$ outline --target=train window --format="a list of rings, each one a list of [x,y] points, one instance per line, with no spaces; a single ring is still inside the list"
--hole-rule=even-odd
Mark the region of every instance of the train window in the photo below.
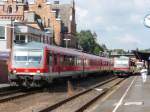
[[[82,62],[80,58],[77,58],[77,64],[78,66],[82,65]]]
[[[62,55],[60,55],[60,65],[61,65],[65,64],[63,63],[64,61],[64,56]]]
[[[57,65],[57,54],[54,54],[54,65]]]
[[[77,63],[77,57],[75,57],[74,60],[74,64],[76,67]]]
[[[70,56],[69,59],[69,65],[73,66],[75,61],[74,62],[75,58],[72,56]]]
[[[89,60],[87,59],[84,60],[84,65],[87,66],[89,65]]]
[[[48,65],[52,65],[52,54],[53,53],[49,52],[47,54],[46,60],[47,58],[47,63]]]
[[[42,52],[37,50],[38,51],[35,50],[31,50],[33,51],[29,51],[28,54],[28,61],[31,62],[36,62],[40,63],[42,58]]]
[[[14,60],[17,62],[21,61],[19,62],[23,61],[27,61],[27,56],[16,56],[15,55]]]
[[[52,65],[52,53],[49,53],[49,65]]]
[[[1,26],[0,27],[0,40],[3,39],[1,40],[5,39],[5,28]]]

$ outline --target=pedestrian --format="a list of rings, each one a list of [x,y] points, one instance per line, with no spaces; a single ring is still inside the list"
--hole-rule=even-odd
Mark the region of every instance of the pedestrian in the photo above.
[[[147,76],[147,71],[146,67],[143,67],[140,72],[141,73],[141,77],[142,77],[144,84],[146,82]]]

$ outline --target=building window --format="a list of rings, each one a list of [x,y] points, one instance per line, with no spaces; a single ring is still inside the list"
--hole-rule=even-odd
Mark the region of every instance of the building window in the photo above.
[[[5,38],[5,27],[1,26],[0,27],[0,40],[4,40]]]
[[[1,12],[2,11],[4,11],[4,6],[2,4],[0,7]],[[0,3],[1,3],[1,2],[0,1]]]
[[[12,13],[12,6],[8,6],[7,12],[10,13]]]
[[[25,43],[25,35],[23,35],[17,34],[15,38],[15,42],[18,43]]]

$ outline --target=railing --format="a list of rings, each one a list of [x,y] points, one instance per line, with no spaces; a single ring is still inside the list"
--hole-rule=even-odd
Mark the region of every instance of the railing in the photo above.
[[[8,19],[15,20],[13,19],[19,20],[23,20],[24,19],[23,15],[0,15],[0,19]]]

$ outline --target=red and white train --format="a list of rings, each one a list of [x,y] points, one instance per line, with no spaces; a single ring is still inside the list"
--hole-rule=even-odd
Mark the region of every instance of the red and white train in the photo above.
[[[133,74],[135,69],[134,63],[129,57],[121,56],[122,57],[118,57],[114,58],[114,71],[113,69],[114,75],[116,75],[120,77],[127,77]]]
[[[113,67],[113,62],[111,59],[97,56],[81,52],[74,49],[64,48],[50,45],[36,42],[30,42],[22,45],[16,44],[13,48],[9,65],[9,79],[11,83],[14,83],[19,85],[28,86],[38,86],[46,82],[50,83],[51,81],[52,83],[53,79],[58,78],[69,76],[74,77],[79,76],[83,76],[89,73],[96,72],[101,72],[105,71],[109,72],[112,71]]]

